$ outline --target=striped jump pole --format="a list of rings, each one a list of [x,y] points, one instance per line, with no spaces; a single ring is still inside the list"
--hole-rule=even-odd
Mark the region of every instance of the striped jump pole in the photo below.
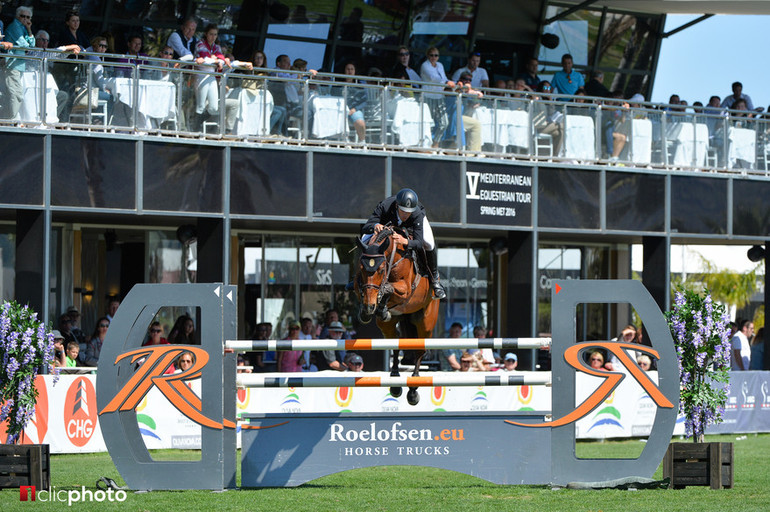
[[[229,340],[225,341],[225,348],[236,352],[255,351],[294,351],[317,350],[355,350],[359,351],[370,350],[425,350],[448,349],[483,349],[488,348],[500,350],[533,349],[542,349],[550,347],[552,338],[400,338],[392,339],[318,340]]]
[[[336,372],[322,372],[329,375],[320,374],[299,376],[292,376],[282,373],[249,374],[241,373],[236,376],[237,387],[256,388],[304,387],[433,387],[470,386],[511,386],[534,385],[551,385],[551,372],[471,372],[467,373],[447,372],[434,372],[420,377],[402,376],[394,377],[385,372],[368,372],[357,375],[353,372],[342,373]]]

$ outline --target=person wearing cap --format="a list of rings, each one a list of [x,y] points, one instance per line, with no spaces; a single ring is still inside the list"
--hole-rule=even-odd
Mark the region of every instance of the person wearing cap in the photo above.
[[[304,362],[303,351],[293,350],[295,351],[278,351],[277,364],[279,372],[301,372]],[[295,320],[289,321],[288,332],[288,336],[284,339],[289,340],[299,340],[300,324]]]
[[[466,66],[455,71],[452,76],[452,80],[456,82],[458,81],[463,73],[468,73],[471,77],[471,85],[476,88],[483,87],[489,87],[489,77],[487,71],[483,68],[479,67],[481,60],[481,54],[478,52],[472,52],[468,57]]]
[[[54,340],[54,367],[66,367],[66,362],[65,349],[63,344],[64,338],[59,330],[53,330],[52,332]]]
[[[353,372],[363,372],[364,363],[362,358],[360,355],[353,353],[349,353],[346,357],[346,362],[347,370]]]
[[[517,365],[517,358],[516,354],[508,352],[510,353],[505,354],[503,371],[511,372],[516,371]]]
[[[343,358],[343,351],[323,350],[321,351],[315,351],[315,360],[319,370],[327,370],[344,371],[346,367],[342,364]],[[327,334],[321,339],[333,339],[337,340],[346,338],[346,330],[342,323],[338,321],[332,321],[325,330]]]
[[[80,313],[77,307],[71,305],[67,310],[67,314],[71,320],[70,331],[74,337],[77,342],[81,345],[81,349],[83,349],[86,342],[86,336],[82,331],[79,324],[80,317]]]
[[[446,292],[441,284],[437,264],[436,246],[432,230],[428,221],[424,206],[420,203],[415,191],[408,188],[403,188],[396,195],[388,197],[379,203],[361,230],[362,235],[362,242],[366,244],[373,236],[379,234],[387,224],[405,228],[411,237],[411,241],[398,234],[394,234],[394,240],[397,244],[401,244],[412,250],[424,249],[429,270],[429,275],[435,299],[442,299],[446,297]]]

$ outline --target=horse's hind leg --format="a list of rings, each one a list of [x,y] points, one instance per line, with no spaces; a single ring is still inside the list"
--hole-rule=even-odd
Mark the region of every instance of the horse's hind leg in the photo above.
[[[399,362],[398,358],[399,350],[395,348],[392,352],[392,362],[390,375],[394,377],[398,377],[400,375],[398,366]],[[391,387],[389,390],[391,395],[395,398],[401,397],[402,392],[402,387]]]
[[[418,392],[418,388],[414,387],[410,387],[407,396],[407,402],[413,406],[419,404],[420,397]],[[415,366],[411,376],[415,377],[419,377],[419,369],[422,359],[426,353],[424,350],[417,353],[418,354],[415,358]]]

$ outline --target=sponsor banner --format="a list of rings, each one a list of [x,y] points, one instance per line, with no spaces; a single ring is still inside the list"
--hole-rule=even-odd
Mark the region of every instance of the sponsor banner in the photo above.
[[[466,196],[467,222],[471,224],[488,224],[514,226],[532,226],[532,168],[518,165],[497,165],[468,162],[466,173]]]
[[[421,401],[417,406],[408,406],[404,395],[397,399],[390,396],[386,388],[251,388],[238,390],[236,408],[239,418],[244,414],[279,413],[310,413],[371,412],[377,413],[452,412],[522,412],[551,410],[551,388],[544,386],[486,387],[452,387],[420,388]],[[49,443],[52,453],[100,452],[106,450],[96,414],[95,375],[61,375],[55,385],[52,376],[38,376],[37,384],[40,394],[34,417],[25,430],[25,444]],[[625,378],[606,401],[575,425],[577,437],[583,439],[642,437],[649,435],[656,415],[656,405],[633,378]],[[724,423],[707,428],[708,434],[770,432],[770,372],[749,372],[731,372],[731,383]],[[175,448],[200,449],[201,427],[177,411],[156,388],[152,388],[136,408],[138,426],[148,449]],[[596,389],[600,379],[584,374],[576,374],[577,392],[576,406]],[[680,415],[674,431],[675,436],[684,434],[684,421]],[[196,393],[200,393],[200,381],[188,383]],[[650,372],[653,381],[657,382],[656,372]]]
[[[526,423],[543,422],[544,413],[449,413],[433,414],[401,412],[397,414],[383,413],[358,413],[342,414],[322,413],[247,415],[250,425],[260,428],[243,430],[242,473],[241,486],[246,487],[267,487],[296,486],[324,475],[355,468],[389,465],[416,465],[442,468],[462,472],[500,484],[534,484],[549,480],[550,464],[510,464],[511,461],[551,460],[551,429],[527,428],[507,424],[505,420],[513,418]],[[501,443],[501,439],[517,439],[515,443]]]

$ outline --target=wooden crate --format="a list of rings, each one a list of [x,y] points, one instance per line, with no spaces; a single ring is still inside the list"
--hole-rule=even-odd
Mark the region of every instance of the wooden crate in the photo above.
[[[703,486],[708,485],[713,489],[732,488],[734,480],[733,461],[733,443],[713,443],[671,443],[664,458],[663,465],[663,476],[670,479],[670,488],[681,488],[694,485]]]
[[[33,485],[40,490],[50,488],[50,454],[49,445],[10,445],[0,444],[0,488],[16,488],[20,486]]]

